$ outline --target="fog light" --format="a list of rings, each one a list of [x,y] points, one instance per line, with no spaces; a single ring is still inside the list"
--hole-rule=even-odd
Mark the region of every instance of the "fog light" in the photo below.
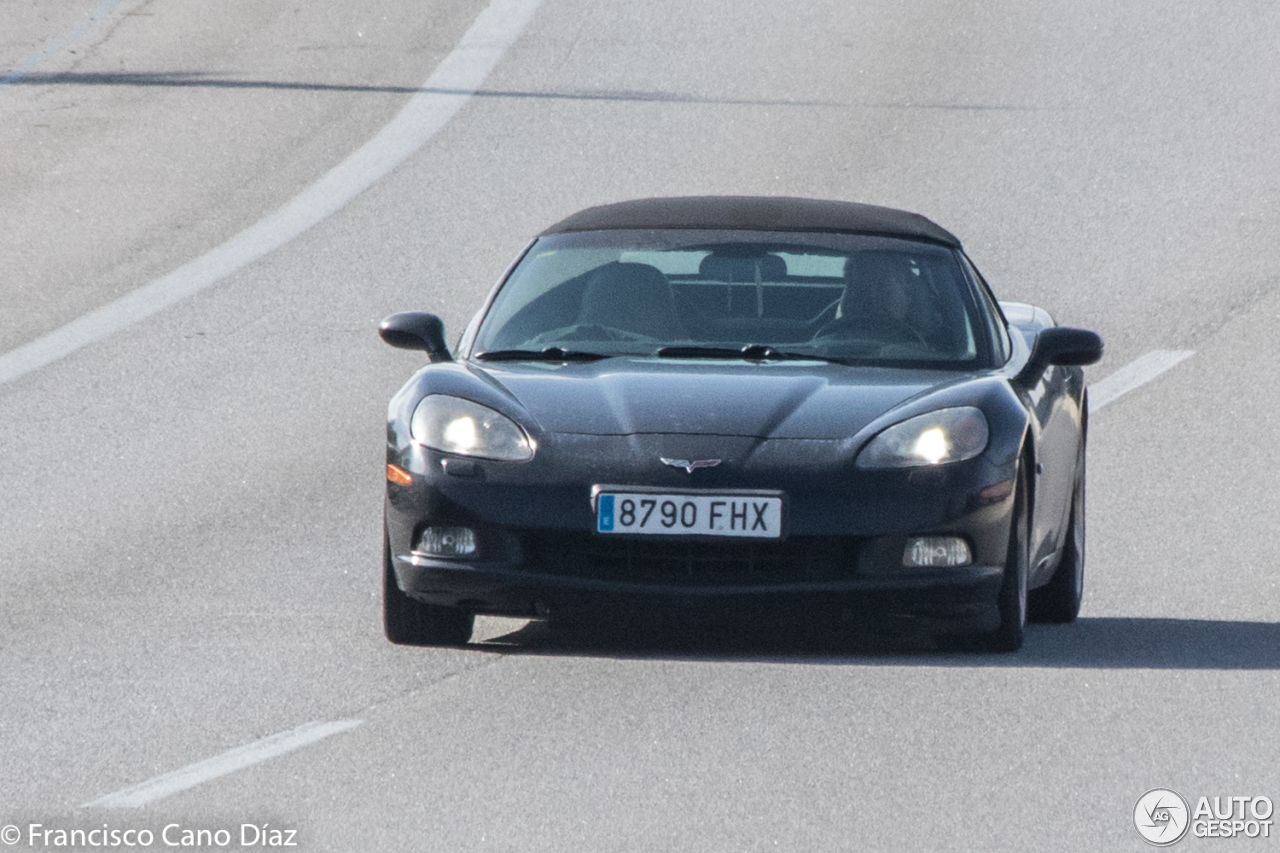
[[[422,532],[416,551],[434,556],[453,557],[473,554],[476,550],[475,532],[471,528],[461,527],[428,527]]]
[[[966,541],[960,537],[937,536],[933,537],[919,537],[908,540],[903,555],[903,565],[907,567],[955,567],[969,565],[972,561],[971,553]]]

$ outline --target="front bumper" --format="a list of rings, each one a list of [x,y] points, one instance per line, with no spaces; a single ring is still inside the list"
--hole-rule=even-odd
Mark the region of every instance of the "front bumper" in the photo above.
[[[401,438],[389,442],[388,461],[413,475],[410,485],[387,484],[387,531],[399,587],[415,600],[487,614],[544,617],[584,609],[666,610],[758,620],[772,614],[836,618],[869,624],[913,625],[938,633],[994,630],[1000,624],[996,603],[1003,576],[1013,502],[1010,487],[1016,472],[1016,456],[994,460],[987,456],[934,469],[862,472],[849,463],[834,465],[836,447],[826,442],[765,442],[746,447],[752,440],[696,437],[575,437],[571,448],[542,446],[531,464],[472,461],[457,467],[450,458]],[[665,489],[770,489],[786,494],[785,539],[767,541],[596,534],[591,486],[604,482]],[[956,568],[911,569],[901,565],[908,536],[961,535],[970,546],[975,564]],[[476,532],[477,552],[465,558],[438,558],[415,550],[425,526],[467,526]],[[734,450],[733,441],[745,445],[733,455],[746,461],[693,472],[646,464],[659,457],[704,458],[715,448]],[[641,452],[627,452],[631,442],[642,444]]]
[[[931,632],[991,631],[1000,625],[995,603],[1003,575],[1002,567],[976,566],[921,572],[899,577],[852,576],[840,579],[757,582],[700,583],[643,581],[532,572],[499,564],[468,564],[410,554],[395,557],[395,571],[401,588],[413,598],[427,603],[459,607],[475,613],[542,618],[589,611],[607,610],[634,613],[661,612],[755,621],[779,617],[839,620],[873,626],[912,627]]]

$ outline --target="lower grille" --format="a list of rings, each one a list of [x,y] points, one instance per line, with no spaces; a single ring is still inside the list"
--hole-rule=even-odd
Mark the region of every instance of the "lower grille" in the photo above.
[[[852,537],[792,537],[783,541],[659,541],[601,536],[588,533],[561,533],[529,532],[522,536],[527,562],[535,572],[591,579],[690,585],[779,583],[841,579],[855,574],[859,539]]]

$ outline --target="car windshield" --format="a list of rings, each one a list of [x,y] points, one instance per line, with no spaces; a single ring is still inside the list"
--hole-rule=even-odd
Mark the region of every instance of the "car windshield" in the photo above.
[[[558,358],[562,350],[582,357],[627,355],[681,358],[816,359],[894,366],[971,368],[988,358],[989,348],[972,291],[954,253],[946,247],[906,240],[846,234],[734,231],[673,230],[669,231],[605,231],[551,235],[537,240],[500,288],[477,331],[471,354],[482,359]]]

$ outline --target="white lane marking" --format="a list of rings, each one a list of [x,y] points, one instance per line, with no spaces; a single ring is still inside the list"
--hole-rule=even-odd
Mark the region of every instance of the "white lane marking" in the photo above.
[[[93,24],[107,13],[120,0],[104,0],[104,2],[83,21],[67,34],[52,41],[34,54],[27,58],[17,69],[7,75],[0,78],[0,86],[8,85],[20,79],[28,73],[38,64],[49,56],[80,38]]]
[[[309,745],[323,739],[349,730],[361,724],[363,720],[346,720],[333,722],[313,722],[268,737],[122,790],[85,804],[83,808],[136,808],[250,766]]]
[[[335,212],[379,180],[429,141],[469,100],[531,19],[542,0],[492,0],[451,52],[399,114],[373,138],[279,210],[200,257],[169,274],[0,357],[0,385],[38,369],[148,317],[200,291],[290,241]]]
[[[1193,355],[1195,351],[1179,350],[1154,350],[1144,355],[1101,380],[1088,386],[1090,412],[1095,412],[1116,399],[1150,381]]]

